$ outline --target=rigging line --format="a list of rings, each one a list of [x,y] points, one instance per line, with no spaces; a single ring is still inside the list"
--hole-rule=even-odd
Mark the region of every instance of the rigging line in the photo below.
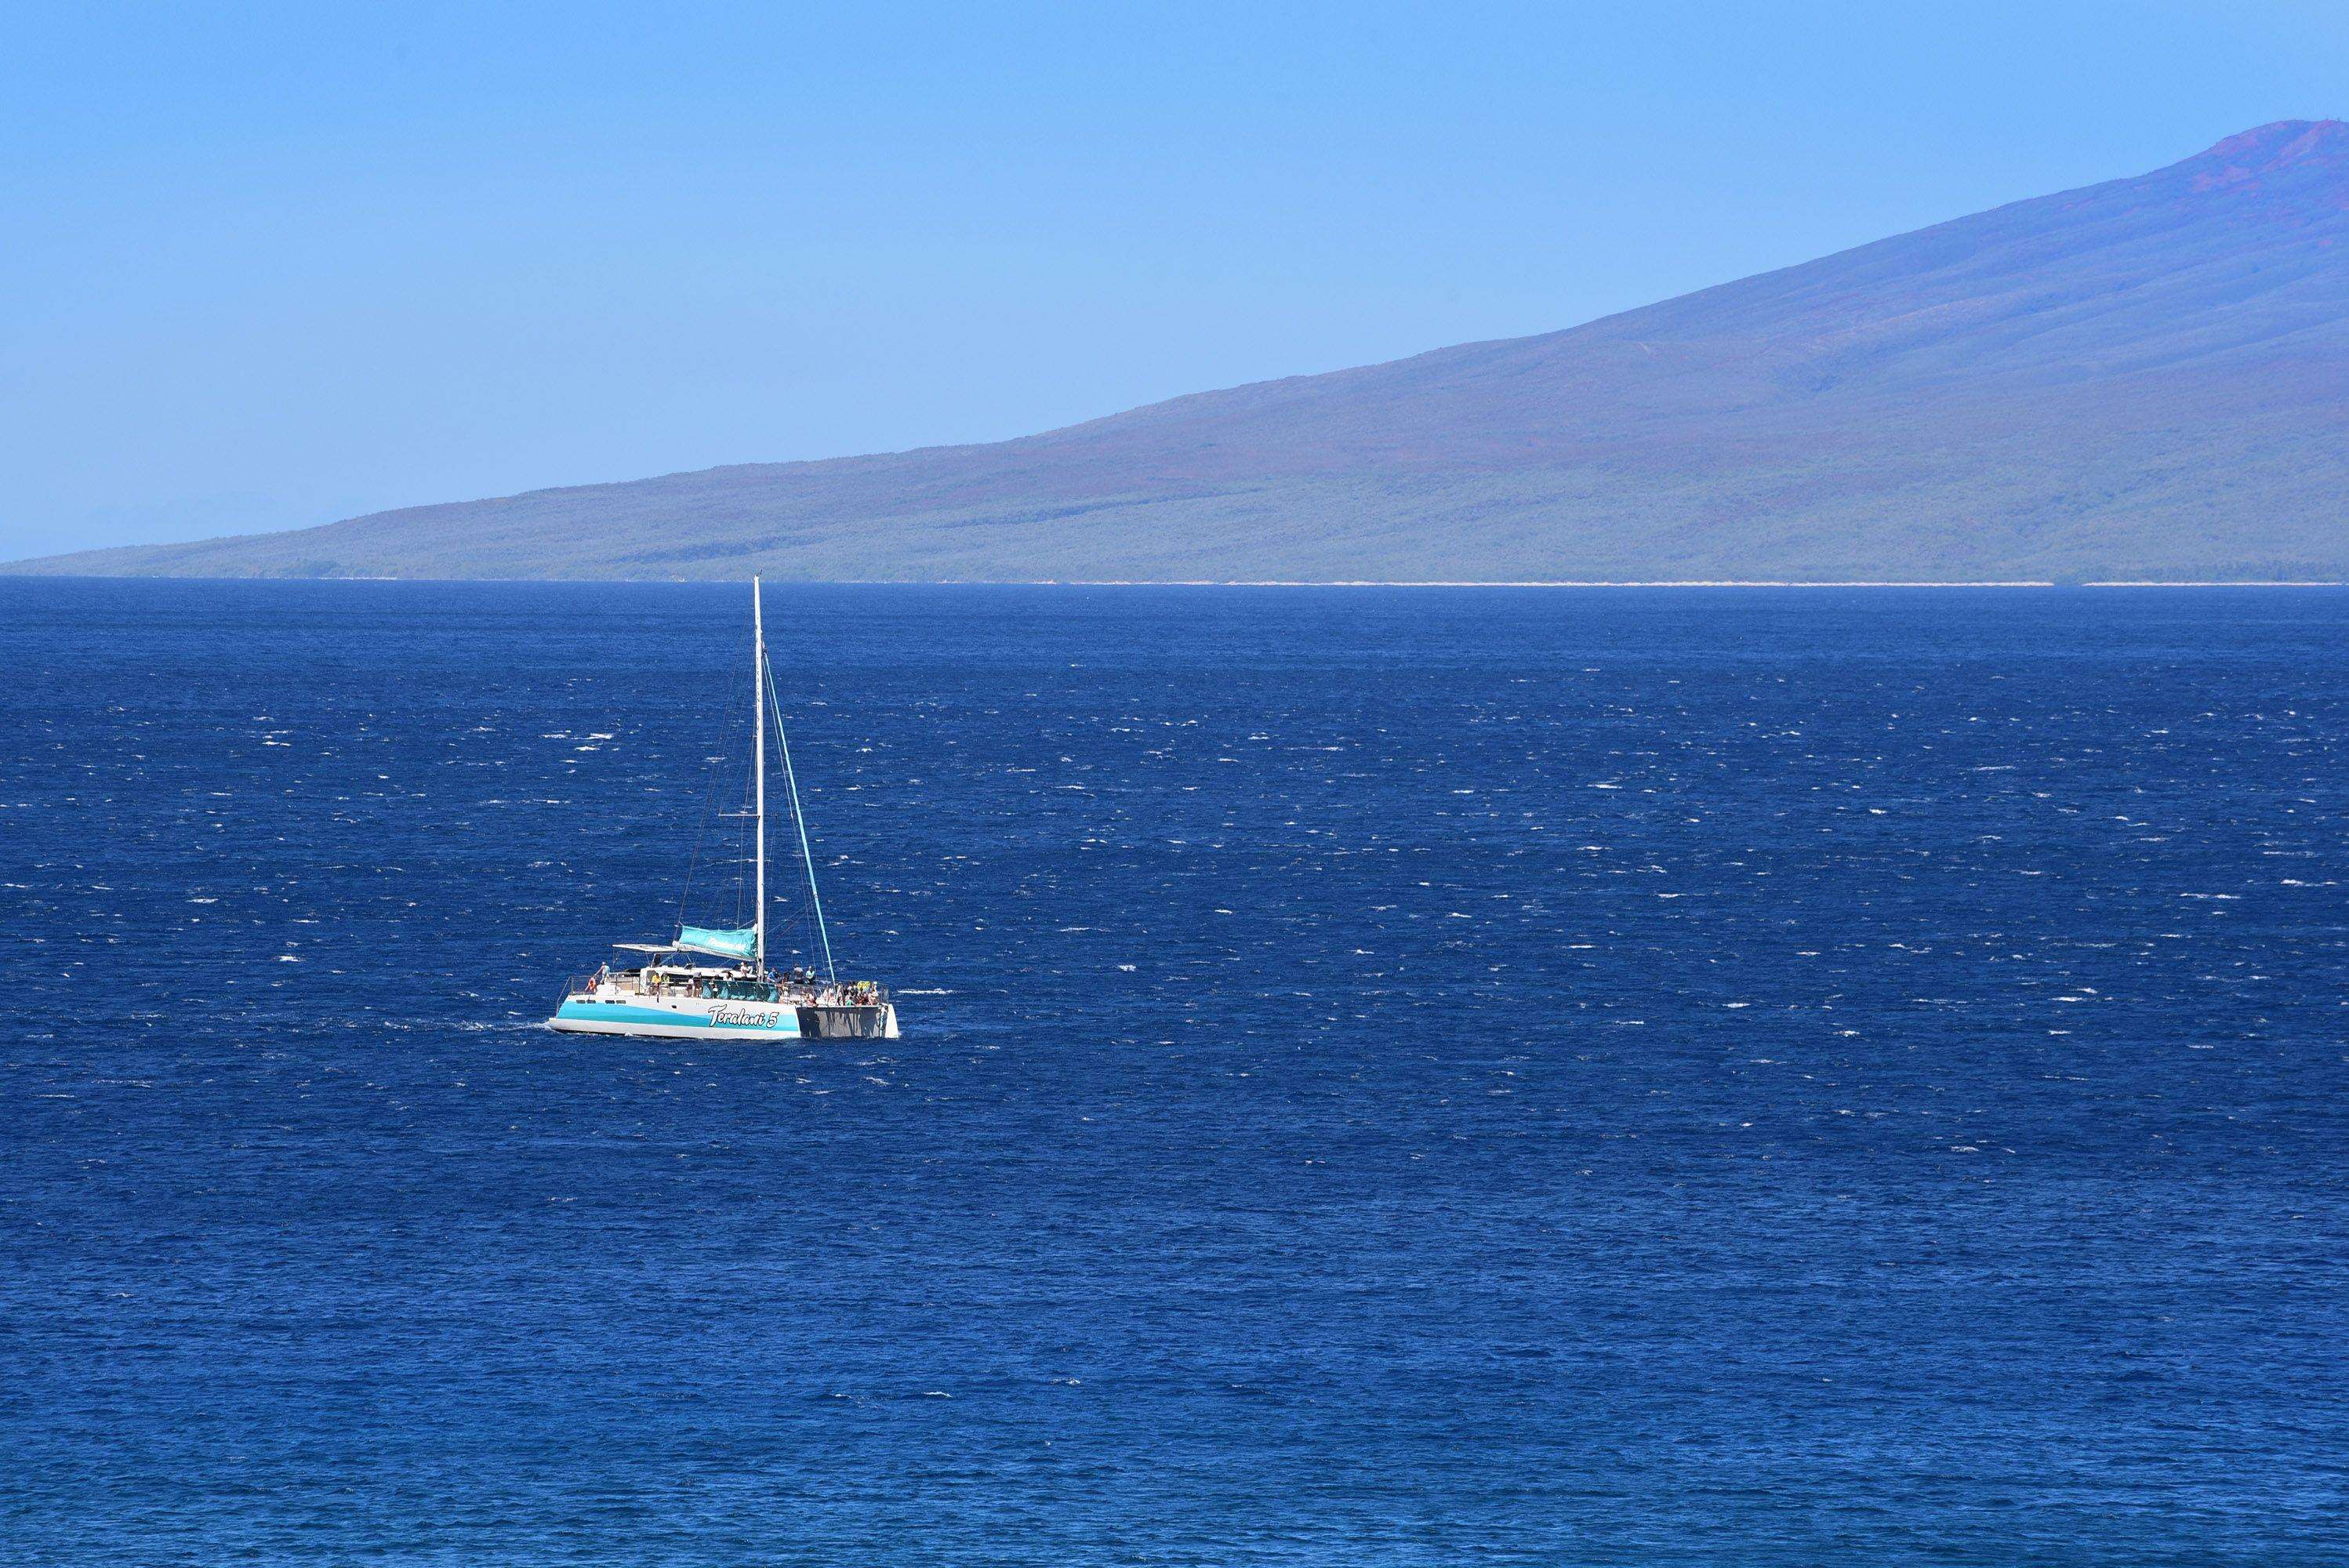
[[[813,946],[805,940],[816,928],[809,903],[804,882],[794,880],[791,886],[791,911],[793,923],[793,936],[800,951],[807,955],[808,966],[812,970]]]
[[[809,894],[825,965],[827,981],[836,984],[836,973],[822,909],[815,868],[780,707],[771,658],[763,661],[767,696],[774,717],[779,746],[785,769],[787,786],[807,874]]]
[[[802,955],[804,966],[812,974],[816,957],[815,945],[807,939],[816,932],[815,919],[808,898],[808,884],[804,879],[785,879],[786,917],[790,923],[788,927],[794,952]]]
[[[791,944],[793,953],[802,956],[812,971],[813,963],[813,944],[807,940],[815,929],[803,879],[787,879],[780,897],[781,901],[779,917],[783,923],[780,929]]]
[[[794,776],[787,757],[786,771],[795,826],[801,838],[803,862],[806,872],[806,908],[811,915],[825,965],[827,979],[836,983],[837,975],[817,886],[817,870],[812,854],[803,806],[798,796]],[[776,710],[779,738],[781,734],[779,695],[771,691],[770,695]],[[815,954],[812,951],[809,955],[811,969]]]

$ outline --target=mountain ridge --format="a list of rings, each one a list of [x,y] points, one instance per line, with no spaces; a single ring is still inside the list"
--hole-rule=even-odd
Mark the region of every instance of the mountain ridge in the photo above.
[[[703,470],[397,510],[289,532],[84,552],[0,567],[0,571],[181,575],[843,578],[871,580],[2001,580],[2069,577],[2349,578],[2349,125],[2323,119],[2258,126],[2164,169],[2002,206],[1547,334],[1451,346],[1395,361],[1191,394],[1003,442]]]

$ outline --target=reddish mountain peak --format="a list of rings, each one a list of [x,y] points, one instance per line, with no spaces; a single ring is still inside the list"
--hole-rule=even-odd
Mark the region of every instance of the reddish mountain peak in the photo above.
[[[2340,150],[2349,146],[2349,122],[2330,119],[2319,120],[2295,119],[2280,120],[2248,129],[2217,142],[2201,156],[2261,162],[2289,162],[2321,150]]]
[[[2349,123],[2337,119],[2308,120],[2282,120],[2249,129],[2225,139],[2180,166],[2196,173],[2198,188],[2239,183],[2311,164],[2349,164]]]

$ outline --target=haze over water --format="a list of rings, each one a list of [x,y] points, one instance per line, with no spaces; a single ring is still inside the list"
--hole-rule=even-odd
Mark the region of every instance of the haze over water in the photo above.
[[[768,616],[842,970],[897,986],[906,1037],[885,1049],[578,1039],[539,1029],[564,977],[670,929],[713,783],[747,727],[746,594],[738,588],[0,581],[0,927],[18,1003],[0,1043],[1,1560],[214,1563],[2307,1563],[2349,1555],[2347,1203],[2348,591],[770,589]]]

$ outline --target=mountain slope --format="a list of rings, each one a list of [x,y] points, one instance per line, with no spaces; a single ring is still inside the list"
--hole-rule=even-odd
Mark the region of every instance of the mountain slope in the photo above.
[[[792,577],[859,579],[1174,579],[2002,578],[2022,576],[2349,578],[2349,125],[2296,120],[2256,129],[2155,173],[2011,205],[1560,332],[1448,348],[1388,364],[1200,394],[1019,440],[809,463],[754,465],[388,512],[296,532],[58,556],[6,570],[191,575]]]

